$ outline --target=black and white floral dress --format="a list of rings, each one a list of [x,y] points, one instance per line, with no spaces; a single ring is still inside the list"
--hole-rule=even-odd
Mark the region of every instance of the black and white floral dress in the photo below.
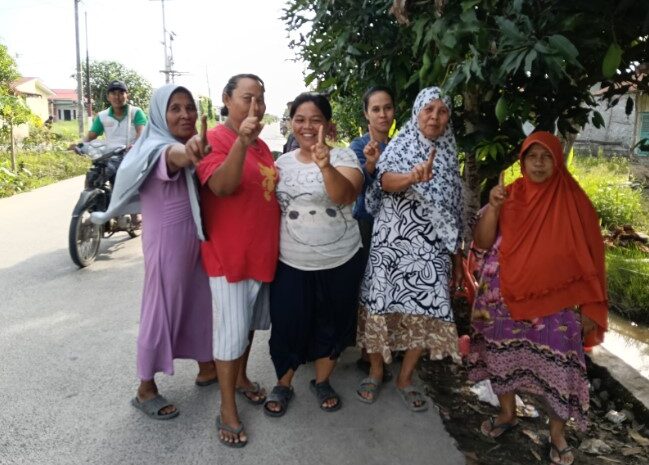
[[[438,88],[428,88],[421,91],[416,100],[410,120],[388,146],[379,160],[377,182],[368,189],[365,205],[375,218],[368,264],[361,287],[361,307],[357,343],[371,353],[381,353],[386,361],[391,362],[391,351],[418,348],[427,350],[431,358],[441,358],[448,355],[458,359],[456,330],[450,300],[451,255],[457,251],[461,240],[462,226],[462,192],[454,139],[450,125],[444,134],[434,141],[426,139],[419,130],[416,117],[423,107],[433,100],[442,98]],[[381,191],[380,176],[387,172],[408,173],[414,165],[427,159],[434,146],[436,150],[431,181],[414,185],[403,192],[391,193]]]

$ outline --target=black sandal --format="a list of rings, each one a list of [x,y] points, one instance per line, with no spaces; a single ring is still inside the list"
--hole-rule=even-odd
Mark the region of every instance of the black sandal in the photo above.
[[[320,383],[316,383],[316,379],[310,380],[310,388],[319,401],[319,405],[321,409],[327,412],[331,412],[339,410],[342,404],[342,402],[338,394],[334,390],[331,386],[328,380],[326,380]],[[327,407],[323,404],[327,401],[332,399],[336,399],[337,403],[331,407]]]
[[[276,385],[266,399],[263,406],[264,413],[268,416],[273,417],[281,417],[286,413],[289,402],[294,396],[293,388],[280,385]],[[270,401],[280,405],[280,410],[276,411],[270,410],[268,405]]]

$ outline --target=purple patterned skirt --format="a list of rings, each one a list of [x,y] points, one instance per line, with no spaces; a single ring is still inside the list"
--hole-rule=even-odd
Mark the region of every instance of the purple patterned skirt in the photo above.
[[[549,316],[531,320],[512,320],[509,311],[500,294],[498,254],[499,238],[485,257],[478,291],[472,313],[472,325],[474,332],[468,361],[469,377],[472,381],[490,380],[494,392],[498,395],[513,392],[525,392],[541,399],[551,415],[566,421],[572,418],[579,429],[586,430],[589,404],[588,384],[581,332],[580,314],[572,309],[565,309]]]

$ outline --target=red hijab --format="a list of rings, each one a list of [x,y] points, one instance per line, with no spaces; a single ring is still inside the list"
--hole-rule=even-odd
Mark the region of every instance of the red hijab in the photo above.
[[[603,242],[596,212],[587,196],[565,167],[562,145],[558,138],[548,132],[536,132],[525,138],[519,156],[523,176],[507,187],[508,196],[499,215],[499,229],[502,236],[500,248],[500,268],[501,292],[514,320],[527,320],[552,314],[566,308],[580,306],[582,313],[592,319],[599,328],[586,337],[586,345],[594,345],[601,342],[606,329],[608,312]],[[523,160],[524,154],[534,144],[540,144],[553,155],[554,169],[552,175],[542,183],[534,183],[525,172]]]

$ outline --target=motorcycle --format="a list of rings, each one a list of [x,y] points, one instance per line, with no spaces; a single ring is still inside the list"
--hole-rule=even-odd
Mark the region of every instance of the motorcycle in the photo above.
[[[73,211],[69,231],[69,251],[72,261],[80,268],[89,266],[95,259],[98,254],[101,239],[110,237],[117,232],[124,231],[132,238],[137,237],[141,228],[140,221],[136,218],[137,214],[126,214],[113,218],[101,225],[94,224],[89,217],[93,211],[105,211],[109,204],[116,172],[127,150],[126,146],[109,146],[103,143],[81,143],[74,146],[74,150],[77,154],[89,157],[92,161],[92,165],[86,174],[84,188]]]

